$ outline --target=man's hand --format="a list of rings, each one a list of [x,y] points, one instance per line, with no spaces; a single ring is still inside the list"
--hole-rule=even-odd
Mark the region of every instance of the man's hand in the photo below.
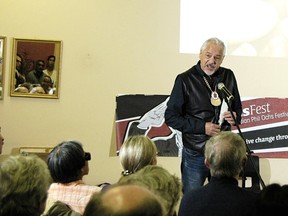
[[[219,133],[220,132],[220,128],[222,128],[217,124],[215,124],[211,122],[206,122],[205,127],[205,134],[211,136],[213,136]]]
[[[224,116],[223,114],[225,120],[232,126],[236,125],[235,124],[235,122],[230,112],[226,111],[228,112],[224,112]],[[235,117],[236,119],[236,112],[233,112],[233,114]]]

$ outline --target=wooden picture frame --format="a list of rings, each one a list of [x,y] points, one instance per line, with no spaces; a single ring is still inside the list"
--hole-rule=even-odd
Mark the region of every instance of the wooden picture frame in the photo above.
[[[4,80],[5,64],[5,57],[6,47],[5,49],[6,45],[6,37],[2,36],[0,36],[0,100],[2,100],[4,95]]]
[[[58,99],[59,97],[61,64],[62,41],[58,40],[25,39],[17,38],[13,38],[13,44],[10,89],[10,96],[40,98],[47,98]]]

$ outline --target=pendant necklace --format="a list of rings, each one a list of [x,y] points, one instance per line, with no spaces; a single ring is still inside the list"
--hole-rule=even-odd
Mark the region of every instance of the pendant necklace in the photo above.
[[[210,85],[205,77],[203,75],[203,78],[207,86],[210,90],[211,92],[211,96],[210,101],[213,106],[220,106],[221,102],[221,99],[220,99],[218,94],[216,90],[216,86],[218,85],[215,85],[215,90],[213,91]]]

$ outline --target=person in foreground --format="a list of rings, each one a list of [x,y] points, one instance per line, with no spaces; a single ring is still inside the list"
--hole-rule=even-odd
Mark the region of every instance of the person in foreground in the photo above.
[[[143,186],[147,188],[159,197],[160,201],[161,200],[166,211],[165,215],[169,216],[173,216],[177,214],[176,208],[180,199],[181,193],[181,182],[179,178],[175,175],[170,174],[166,169],[160,166],[154,165],[147,165],[140,170],[133,174],[121,179],[118,184],[123,185],[132,184]]]
[[[165,113],[165,121],[167,125],[177,130],[182,132],[183,149],[182,152],[181,171],[184,194],[192,189],[202,186],[206,179],[210,177],[209,171],[204,163],[204,149],[206,141],[211,137],[217,134],[221,131],[225,131],[230,130],[235,123],[233,116],[239,125],[241,121],[242,106],[235,76],[232,70],[220,66],[224,59],[226,47],[222,41],[217,38],[210,38],[204,42],[200,50],[198,63],[188,70],[182,73],[177,76],[169,99]],[[223,109],[224,111],[220,118],[222,104],[226,104],[223,99],[227,98],[223,92],[218,89],[218,84],[222,83],[233,95],[235,99],[230,98],[229,103],[231,107],[233,115],[227,109]]]
[[[288,185],[281,185],[277,183],[273,183],[269,185],[263,188],[263,189],[260,193],[259,199],[258,200],[257,198],[255,212],[254,210],[253,216],[268,216],[273,215],[282,216],[286,216],[288,211]]]
[[[0,216],[40,216],[45,208],[46,201],[47,195],[47,191],[52,181],[47,165],[42,159],[35,155],[19,155],[15,156],[10,156],[6,159],[0,164]]]
[[[101,188],[97,186],[85,184],[82,179],[85,174],[86,176],[89,172],[89,167],[88,162],[91,158],[90,153],[85,152],[83,148],[81,143],[77,141],[64,141],[53,148],[53,150],[49,153],[47,163],[52,177],[54,182],[51,185],[48,191],[47,205],[45,211],[46,214],[53,205],[55,212],[57,209],[55,205],[55,201],[60,201],[65,204],[69,206],[72,210],[77,212],[82,215],[84,211],[85,207],[89,201],[92,195],[101,191]]]
[[[253,211],[258,194],[257,193],[238,186],[238,181],[239,175],[243,168],[246,162],[246,146],[244,140],[237,134],[230,131],[224,131],[214,136],[207,141],[205,148],[205,164],[210,169],[211,177],[211,181],[202,187],[193,190],[184,195],[180,203],[179,216],[199,216],[197,215],[206,216],[243,216],[250,215]]]
[[[147,189],[143,187],[135,185],[115,185],[111,186],[108,190],[98,194],[94,194],[85,209],[84,216],[146,216],[164,216],[164,212],[163,207],[157,196]]]

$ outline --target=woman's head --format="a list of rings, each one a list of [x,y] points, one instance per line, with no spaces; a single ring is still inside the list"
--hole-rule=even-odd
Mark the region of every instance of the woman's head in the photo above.
[[[147,165],[153,165],[157,164],[157,148],[155,144],[149,137],[141,135],[134,135],[136,136],[131,136],[126,139],[120,149],[119,155],[120,161],[121,164],[124,170],[124,175],[128,174],[133,173]]]
[[[87,169],[88,165],[87,161],[91,159],[87,157],[87,153],[85,153],[81,143],[76,141],[64,141],[53,148],[48,157],[48,167],[51,173],[51,175],[54,181],[60,183],[67,183],[78,180],[82,179],[83,175],[88,173]]]

